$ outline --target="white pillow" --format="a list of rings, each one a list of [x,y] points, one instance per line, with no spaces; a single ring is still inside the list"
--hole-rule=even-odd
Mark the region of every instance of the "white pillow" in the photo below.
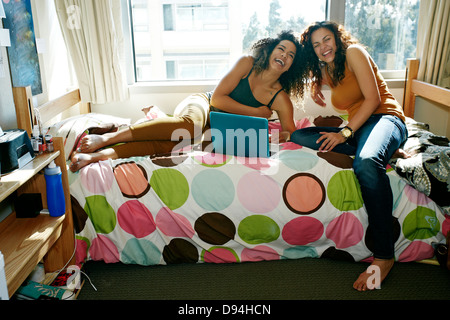
[[[56,123],[49,127],[50,128],[43,129],[43,133],[51,135],[53,137],[62,137],[63,141],[66,160],[70,158],[71,154],[82,135],[87,133],[87,129],[110,123],[113,123],[117,126],[129,126],[131,121],[132,120],[104,114],[90,113],[71,117]]]

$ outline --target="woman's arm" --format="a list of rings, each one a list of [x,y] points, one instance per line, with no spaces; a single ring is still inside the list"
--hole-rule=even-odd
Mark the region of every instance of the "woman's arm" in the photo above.
[[[370,61],[370,57],[366,50],[356,45],[354,46],[350,46],[347,50],[347,60],[350,71],[354,72],[361,91],[364,97],[364,101],[349,123],[348,126],[354,131],[358,130],[376,110],[380,104],[381,100],[376,78]]]
[[[254,61],[252,56],[245,56],[240,58],[234,66],[221,80],[215,89],[211,99],[211,105],[220,109],[226,112],[245,115],[269,118],[272,113],[268,107],[264,106],[257,108],[247,106],[236,101],[229,96],[231,92],[235,89],[241,79],[245,77],[251,71]]]
[[[361,91],[364,97],[364,100],[356,113],[348,124],[349,127],[355,132],[362,126],[378,107],[381,100],[375,75],[370,61],[370,57],[366,50],[359,46],[356,45],[348,47],[346,57],[350,71],[354,72],[358,82]],[[317,143],[323,142],[322,143],[318,151],[330,151],[337,145],[346,141],[346,139],[339,133],[330,133],[322,132],[322,136],[318,139]]]
[[[277,113],[282,129],[280,133],[279,142],[283,142],[289,140],[290,136],[296,129],[294,121],[294,113],[293,104],[289,96],[285,91],[281,91],[276,98],[272,106],[272,111],[273,109]]]

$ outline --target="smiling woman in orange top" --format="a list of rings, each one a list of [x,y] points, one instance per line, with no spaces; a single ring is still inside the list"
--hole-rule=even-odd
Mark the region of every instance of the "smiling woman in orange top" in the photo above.
[[[372,265],[380,271],[380,283],[387,276],[394,263],[394,249],[392,223],[393,197],[386,169],[388,162],[396,152],[404,156],[399,148],[407,139],[407,130],[404,122],[405,118],[401,107],[390,92],[374,61],[365,49],[341,26],[332,22],[325,21],[315,23],[307,28],[302,35],[302,44],[304,44],[308,67],[312,80],[311,96],[316,103],[322,106],[326,105],[321,90],[322,84],[331,88],[331,103],[337,108],[348,112],[348,124],[345,128],[314,127],[297,130],[291,136],[291,141],[323,152],[332,151],[354,155],[353,168],[358,179],[369,220],[369,232],[374,244],[372,249],[374,258]],[[359,276],[353,285],[355,289],[362,291],[373,288],[367,283],[372,273],[371,268]]]

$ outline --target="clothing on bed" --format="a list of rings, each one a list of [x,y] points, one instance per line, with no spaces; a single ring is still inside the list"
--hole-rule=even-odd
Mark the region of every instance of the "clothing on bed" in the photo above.
[[[417,122],[411,119],[407,119],[409,138],[403,147],[412,157],[405,159],[392,159],[390,165],[396,169],[397,173],[416,189],[420,191],[437,203],[443,209],[445,213],[450,215],[450,140],[444,136],[438,136],[429,131],[429,126],[423,123]]]

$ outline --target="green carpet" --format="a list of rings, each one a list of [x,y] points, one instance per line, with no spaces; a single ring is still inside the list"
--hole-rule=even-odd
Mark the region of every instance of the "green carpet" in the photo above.
[[[367,268],[368,264],[322,259],[303,259],[231,264],[189,264],[154,266],[127,265],[120,263],[112,264],[90,261],[85,264],[84,270],[97,290],[92,287],[87,278],[77,300],[446,300],[450,300],[450,272],[438,266],[420,263],[396,263],[388,277],[381,285],[381,289],[368,292],[359,292],[353,289],[352,285],[357,276]]]

